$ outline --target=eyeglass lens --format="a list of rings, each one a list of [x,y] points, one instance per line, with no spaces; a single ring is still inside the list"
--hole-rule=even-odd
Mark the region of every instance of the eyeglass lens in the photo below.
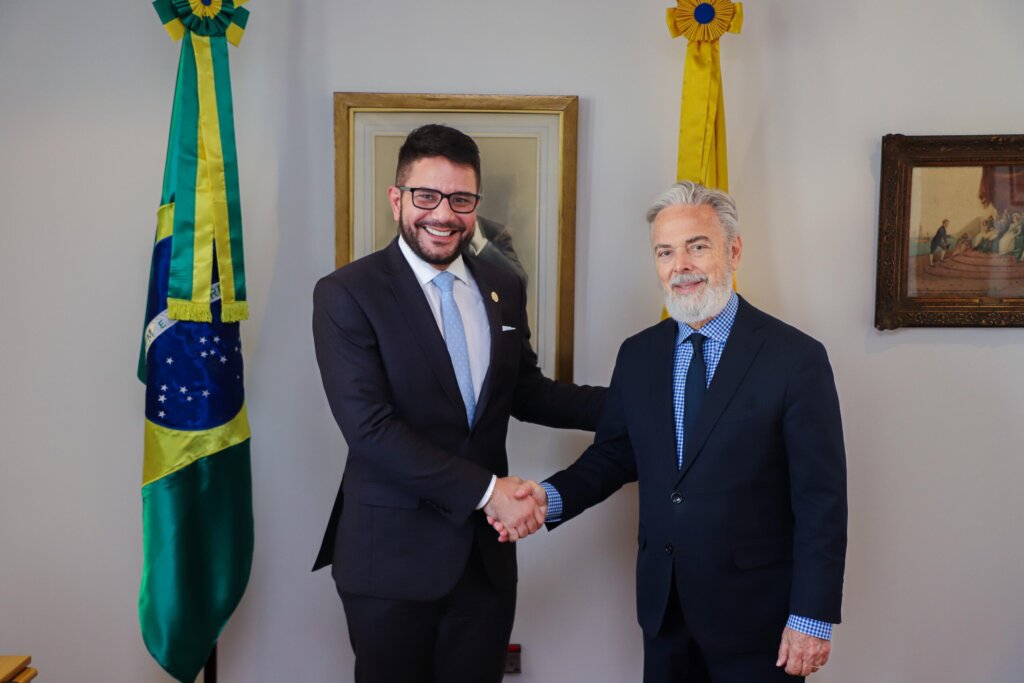
[[[451,209],[457,213],[471,213],[476,206],[478,201],[477,196],[471,193],[464,193],[458,192],[446,195],[436,190],[417,188],[411,191],[413,205],[420,209],[429,210],[438,207],[445,196],[447,196]]]

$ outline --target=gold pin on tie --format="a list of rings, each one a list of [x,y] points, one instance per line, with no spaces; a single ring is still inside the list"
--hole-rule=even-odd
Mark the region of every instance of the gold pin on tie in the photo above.
[[[499,297],[497,293],[498,292],[492,291],[491,294],[491,298],[495,303],[499,302]]]

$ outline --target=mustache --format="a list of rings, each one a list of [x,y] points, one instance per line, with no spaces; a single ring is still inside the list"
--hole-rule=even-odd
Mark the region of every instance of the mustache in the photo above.
[[[687,274],[678,274],[671,279],[670,285],[683,285],[699,283],[708,281],[707,275],[694,273]]]
[[[424,220],[416,223],[415,226],[421,229],[427,227],[438,229],[450,230],[461,233],[465,232],[465,228],[462,224],[455,222],[449,222],[434,220]]]

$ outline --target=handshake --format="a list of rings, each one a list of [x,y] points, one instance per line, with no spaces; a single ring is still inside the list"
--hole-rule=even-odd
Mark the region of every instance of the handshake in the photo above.
[[[483,508],[488,522],[498,533],[500,542],[514,542],[537,531],[543,526],[547,512],[547,493],[537,482],[512,476],[497,479],[492,494]]]

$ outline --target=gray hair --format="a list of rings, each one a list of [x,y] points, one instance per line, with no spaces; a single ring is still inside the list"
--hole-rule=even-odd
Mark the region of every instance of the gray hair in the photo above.
[[[720,190],[708,188],[700,184],[688,181],[683,181],[674,185],[660,195],[646,212],[646,220],[652,226],[659,213],[670,206],[710,206],[715,212],[720,223],[724,230],[727,244],[741,233],[738,221],[738,214],[735,201],[730,195]]]

